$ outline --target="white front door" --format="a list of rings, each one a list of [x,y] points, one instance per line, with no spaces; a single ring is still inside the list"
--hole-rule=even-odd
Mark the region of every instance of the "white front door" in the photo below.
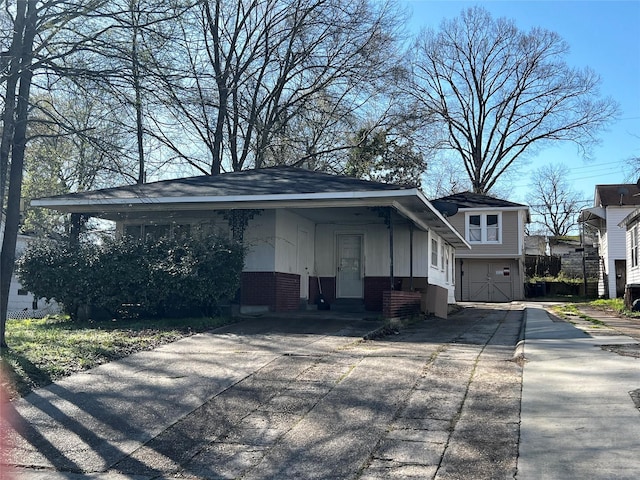
[[[338,235],[338,253],[337,296],[340,298],[363,298],[362,253],[362,235],[350,235]]]

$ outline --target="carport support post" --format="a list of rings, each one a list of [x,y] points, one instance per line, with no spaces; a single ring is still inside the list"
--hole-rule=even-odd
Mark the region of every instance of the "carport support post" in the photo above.
[[[392,215],[392,211],[390,206],[388,210],[388,215],[387,220],[388,218],[389,239],[390,257],[390,290],[393,291],[394,289],[394,236]]]
[[[389,230],[389,245],[390,267],[390,290],[394,291],[394,242],[392,213],[393,213],[392,207],[372,207],[372,209],[378,213],[378,216],[384,219],[385,224]]]
[[[409,236],[410,250],[410,257],[409,255],[410,261],[410,267],[409,271],[410,275],[409,285],[410,291],[414,291],[413,279],[414,281],[413,268],[413,241],[414,227],[413,223],[410,223],[409,228],[410,238]]]

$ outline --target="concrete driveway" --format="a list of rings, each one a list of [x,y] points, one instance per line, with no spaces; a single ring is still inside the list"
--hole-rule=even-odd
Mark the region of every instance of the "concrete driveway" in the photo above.
[[[208,333],[200,334],[69,377],[11,404],[11,440],[14,446],[0,474],[0,478],[27,479],[285,479],[486,479],[515,478],[518,449],[522,369],[511,361],[523,317],[522,305],[503,305],[469,307],[446,320],[428,319],[398,333],[374,340],[362,340],[362,336],[380,325],[374,321],[333,318],[265,318],[246,321]]]

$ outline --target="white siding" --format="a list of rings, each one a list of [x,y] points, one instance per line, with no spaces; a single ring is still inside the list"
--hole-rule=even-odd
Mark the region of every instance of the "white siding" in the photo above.
[[[443,244],[447,245],[440,236],[433,232],[429,232],[428,241],[428,254],[426,261],[429,266],[428,283],[434,285],[440,286],[448,290],[448,303],[451,304],[455,303],[455,273],[454,269],[455,263],[451,257],[452,253],[456,251],[451,246],[450,249],[448,266],[449,270],[449,280],[447,281],[446,265],[442,265],[441,249]],[[432,240],[436,240],[438,244],[438,262],[437,266],[432,265],[431,259],[432,249]]]
[[[384,224],[375,224],[352,227],[341,225],[318,224],[316,228],[316,244],[315,253],[317,274],[321,276],[336,276],[336,236],[342,234],[359,234],[363,236],[364,266],[363,275],[369,277],[386,277],[390,275],[389,231]],[[414,229],[413,236],[413,278],[428,278],[428,283],[438,285],[449,290],[449,303],[455,303],[454,286],[454,248],[449,245],[449,282],[445,270],[440,263],[440,253],[438,252],[439,263],[436,269],[430,265],[431,251],[431,239],[436,238],[441,246],[444,242],[437,234]],[[410,232],[407,225],[395,225],[394,230],[394,277],[410,277]]]
[[[394,275],[405,277],[409,277],[411,273],[411,252],[410,247],[411,243],[410,236],[410,230],[406,227],[396,227],[394,230]],[[429,276],[429,266],[428,262],[429,256],[428,244],[429,236],[428,232],[413,229],[413,276],[425,278]],[[388,249],[388,237],[384,243],[386,247],[387,257],[389,256]],[[388,261],[387,263],[387,273],[388,271]]]
[[[276,247],[275,224],[276,218],[275,211],[271,210],[265,210],[249,221],[248,226],[244,234],[244,244],[247,248],[244,271],[255,272],[271,272],[275,271],[275,251]]]
[[[635,235],[634,229],[640,229],[640,223],[637,221],[630,225],[629,224],[629,228],[626,232],[626,260],[627,272],[626,281],[627,285],[632,284],[640,285],[640,264],[633,266],[632,263],[631,248],[632,242],[631,238],[634,233]]]
[[[379,224],[355,226],[328,224],[317,224],[316,229],[316,239],[315,248],[316,268],[319,276],[335,276],[337,272],[336,248],[336,236],[343,234],[358,234],[363,236],[364,276],[389,276],[389,253],[388,230],[384,224]]]
[[[620,207],[612,206],[606,207],[606,221],[605,232],[601,232],[600,254],[603,258],[603,262],[607,276],[607,285],[609,298],[616,298],[616,287],[615,264],[615,260],[624,260],[627,258],[626,245],[626,233],[624,228],[619,225],[625,217],[635,210],[636,206],[624,206]],[[603,287],[602,281],[600,281],[599,290],[599,295],[604,295],[605,291]]]
[[[24,292],[14,270],[11,280],[8,301],[8,318],[18,318],[15,313],[17,312],[21,315],[27,315],[27,312],[31,312],[34,305],[34,295],[28,292]],[[30,237],[18,234],[16,246],[16,258],[20,257],[26,248]],[[51,308],[52,313],[57,312],[57,305],[53,300],[49,303],[43,298],[39,298],[36,305],[38,309]]]
[[[313,240],[315,224],[309,220],[286,210],[278,210],[276,213],[275,236],[275,272],[300,274],[298,266],[298,258],[299,248],[307,249],[308,255],[311,259],[311,265],[313,265],[313,260],[314,244]],[[307,245],[298,245],[298,230],[303,230],[308,233],[308,241]]]

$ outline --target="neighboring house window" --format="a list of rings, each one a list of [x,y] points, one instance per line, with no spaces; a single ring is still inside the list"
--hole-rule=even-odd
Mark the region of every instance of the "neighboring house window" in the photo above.
[[[143,238],[147,240],[156,241],[164,237],[170,237],[181,239],[187,237],[191,234],[191,226],[188,224],[175,224],[171,225],[167,224],[148,224],[142,225],[138,224],[124,225],[124,235],[132,238],[139,239]]]
[[[501,213],[474,213],[467,215],[467,221],[466,225],[467,239],[470,243],[501,243]]]
[[[158,224],[156,225],[145,225],[144,230],[145,234],[144,238],[147,240],[156,241],[162,238],[170,236],[170,225],[166,224]]]
[[[142,226],[140,225],[125,225],[124,230],[124,235],[131,238],[138,239],[142,238]]]
[[[173,237],[177,239],[185,239],[190,237],[191,235],[191,225],[189,224],[175,224],[173,227]]]
[[[438,240],[436,239],[432,239],[431,242],[431,265],[435,267],[439,266],[438,265]]]
[[[631,232],[631,267],[638,267],[638,227],[637,225],[632,228]]]

